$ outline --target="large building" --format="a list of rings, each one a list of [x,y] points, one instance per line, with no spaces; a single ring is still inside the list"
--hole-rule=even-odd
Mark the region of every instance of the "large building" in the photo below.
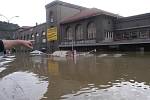
[[[33,27],[22,27],[17,30],[14,34],[15,39],[31,40],[36,40],[33,42],[33,46],[35,50],[40,50],[44,52],[46,52],[47,45],[46,40],[47,42],[46,35],[46,23],[42,23],[44,24],[37,25]],[[20,47],[16,50],[19,51],[24,51],[29,50],[22,47]]]
[[[41,24],[36,26],[21,30],[19,30],[15,33],[15,37],[21,39],[35,39],[34,49],[42,50],[46,50],[48,52],[53,52],[60,49],[65,50],[70,50],[75,49],[79,51],[87,51],[95,49],[100,50],[104,49],[111,50],[150,50],[150,13],[149,13],[138,15],[127,17],[123,17],[119,15],[115,14],[95,8],[88,8],[79,6],[56,0],[50,3],[45,6],[46,10],[46,23]]]

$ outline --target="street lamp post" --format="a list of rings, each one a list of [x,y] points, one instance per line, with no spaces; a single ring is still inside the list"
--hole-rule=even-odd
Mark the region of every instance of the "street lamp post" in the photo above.
[[[0,16],[4,17],[7,21],[8,24],[13,18],[18,17],[20,16],[14,16],[10,18],[7,17],[1,14],[0,15]]]
[[[72,38],[72,51],[74,51],[74,40]]]

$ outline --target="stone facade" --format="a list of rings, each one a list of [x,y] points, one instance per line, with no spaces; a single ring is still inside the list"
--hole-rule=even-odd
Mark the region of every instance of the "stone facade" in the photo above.
[[[71,4],[56,0],[57,1],[54,1],[51,3],[45,6],[46,8],[46,23],[47,29],[53,27],[57,27],[58,37],[59,38],[55,41],[47,41],[47,48],[48,52],[54,52],[54,51],[59,49],[58,45],[60,44],[60,22],[64,19],[74,15],[78,13],[82,10],[86,8],[84,7],[83,7]]]
[[[60,49],[70,50],[75,49],[79,51],[86,50],[88,51],[94,49],[115,49],[115,50],[133,47],[134,48],[138,49],[143,48],[149,49],[148,46],[150,42],[150,13],[133,16],[127,17],[123,17],[109,12],[94,8],[87,8],[72,4],[71,4],[57,0],[50,3],[45,6],[46,10],[46,23],[25,29],[21,29],[19,30],[14,34],[16,38],[23,39],[35,39],[34,48],[34,49],[41,50],[45,50],[50,53]],[[48,37],[48,29],[50,29],[51,28],[56,28],[57,30],[57,40],[49,40]]]
[[[45,23],[32,27],[28,27],[17,29],[19,30],[15,32],[14,35],[15,39],[31,40],[35,40],[33,43],[34,49],[36,50],[40,50],[46,52],[46,44],[47,46],[46,40],[47,42],[46,35],[46,23]],[[17,49],[17,50],[21,51],[20,50],[24,51],[28,50],[27,49],[20,47],[22,48]]]

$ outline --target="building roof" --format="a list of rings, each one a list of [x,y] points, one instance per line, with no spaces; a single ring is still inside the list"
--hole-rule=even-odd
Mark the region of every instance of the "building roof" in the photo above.
[[[63,19],[61,22],[62,24],[65,23],[73,22],[79,20],[91,17],[104,14],[107,15],[115,17],[122,17],[120,16],[119,15],[104,11],[105,10],[101,10],[96,8],[88,8],[86,9],[85,9],[78,13],[73,16],[72,16],[68,18]]]
[[[124,17],[117,19],[117,22],[125,22],[135,20],[143,19],[150,18],[150,13],[146,13],[144,14],[136,15]]]
[[[37,28],[44,26],[45,28],[46,23],[44,23],[34,26],[23,26],[17,29],[19,30],[17,30],[18,32],[29,31],[27,30],[32,31],[34,28],[39,27]]]
[[[72,8],[78,9],[83,10],[81,9],[86,9],[86,7],[84,7],[77,5],[72,4],[61,1],[57,0],[55,0],[45,6],[47,8],[48,8],[55,5],[59,5],[66,6]]]

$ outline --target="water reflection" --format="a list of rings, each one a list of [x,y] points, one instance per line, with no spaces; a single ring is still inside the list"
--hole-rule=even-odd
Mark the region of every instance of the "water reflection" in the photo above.
[[[48,91],[45,95],[49,98],[52,98],[52,100],[62,99],[63,100],[88,100],[86,99],[93,100],[123,100],[121,99],[128,100],[132,100],[136,98],[138,98],[135,100],[149,100],[149,93],[150,95],[149,88],[149,78],[146,76],[149,76],[150,65],[149,58],[150,56],[144,55],[129,55],[124,54],[122,55],[118,54],[114,56],[114,54],[111,55],[107,57],[85,57],[77,58],[77,62],[76,64],[72,61],[70,59],[65,61],[55,61],[51,60],[51,64],[53,62],[57,63],[57,76],[56,74],[52,76],[51,77],[51,86],[49,85]],[[49,74],[54,73],[49,71]],[[52,65],[51,65],[51,67],[56,67]]]
[[[81,89],[74,94],[68,94],[64,96],[61,97],[66,99],[64,100],[134,100],[132,99],[141,100],[149,100],[150,98],[149,93],[150,95],[149,86],[142,84],[140,84],[141,88],[134,86],[136,83],[132,84],[134,83],[127,82],[123,82],[117,85],[120,85],[118,86],[113,85],[113,86],[106,89],[99,89],[98,87],[94,87],[94,86],[90,88],[89,89],[89,85],[86,89]],[[65,99],[60,99],[63,100]]]
[[[44,98],[44,95],[47,90],[49,82],[48,82],[47,72],[45,68],[47,68],[45,61],[45,59],[43,63],[43,58],[40,63],[39,60],[37,62],[33,62],[36,60],[34,59],[28,55],[17,55],[15,60],[13,62],[9,63],[7,67],[1,66],[3,69],[0,74],[0,100],[39,100],[42,98]],[[12,58],[8,58],[4,61],[10,60],[11,62]],[[41,69],[41,65],[44,65],[44,67],[42,68]],[[37,59],[39,59],[38,56]],[[3,60],[2,64],[4,62]]]
[[[1,90],[0,94],[1,100],[37,100],[43,97],[43,95],[46,91],[47,90],[48,82],[39,80],[36,76],[36,74],[24,72],[13,72],[15,73],[11,73],[11,74],[6,76],[1,79],[0,84],[0,92]]]
[[[10,100],[14,98],[20,100],[134,100],[132,99],[141,100],[150,100],[150,80],[148,76],[150,76],[150,61],[149,63],[150,54],[128,53],[105,53],[95,56],[78,56],[75,58],[53,58],[45,56],[30,56],[26,54],[22,54],[16,55],[16,59],[13,60],[13,62],[9,63],[5,67],[1,67],[0,78],[1,78],[0,82],[0,97],[3,96],[3,100]],[[2,93],[1,91],[6,91]]]

